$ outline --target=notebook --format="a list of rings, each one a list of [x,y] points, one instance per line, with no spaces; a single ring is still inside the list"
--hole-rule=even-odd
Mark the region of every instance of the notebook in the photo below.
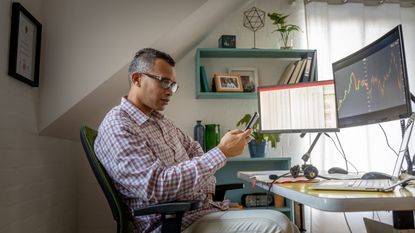
[[[344,190],[367,191],[393,191],[394,187],[401,184],[405,183],[414,178],[412,177],[408,177],[404,179],[399,179],[400,174],[402,165],[405,157],[405,152],[409,142],[413,127],[414,123],[414,114],[408,119],[408,120],[400,147],[397,160],[395,165],[391,179],[378,179],[360,180],[362,179],[354,180],[323,180],[313,186],[312,189],[319,190]]]

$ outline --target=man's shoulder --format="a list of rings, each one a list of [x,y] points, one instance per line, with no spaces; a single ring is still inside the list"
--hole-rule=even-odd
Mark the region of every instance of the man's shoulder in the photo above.
[[[121,108],[121,106],[116,106],[110,110],[105,116],[103,120],[100,125],[99,130],[107,130],[107,128],[113,128],[111,129],[119,128],[116,126],[132,126],[134,123],[133,119],[130,117],[128,113]]]
[[[129,118],[127,113],[122,109],[120,105],[113,107],[105,116],[103,120],[103,122],[110,121],[108,122],[117,121],[121,121],[125,120]]]

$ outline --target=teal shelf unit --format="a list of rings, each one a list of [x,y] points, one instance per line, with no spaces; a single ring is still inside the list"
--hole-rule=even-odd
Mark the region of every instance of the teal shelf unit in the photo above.
[[[291,166],[291,158],[287,157],[275,157],[271,158],[233,158],[228,160],[226,165],[222,168],[216,172],[215,176],[217,180],[217,184],[240,183],[244,183],[245,187],[243,189],[226,191],[225,199],[229,199],[232,203],[241,203],[241,197],[243,194],[247,194],[259,192],[265,193],[268,191],[257,187],[252,191],[252,184],[241,180],[237,176],[237,171],[257,171],[280,170],[288,170]],[[278,210],[287,215],[291,220],[293,215],[292,207],[293,205],[291,200],[285,199],[286,206],[282,208],[273,208]]]
[[[197,48],[195,57],[196,85],[196,99],[214,99],[218,98],[226,99],[224,98],[233,99],[253,99],[257,98],[257,93],[245,93],[241,92],[237,93],[225,92],[201,92],[201,83],[200,66],[203,65],[203,59],[206,58],[273,58],[284,58],[301,59],[306,57],[308,53],[312,52],[316,52],[316,50],[294,49],[287,50],[275,49],[248,49],[238,48],[234,49],[228,48]],[[317,80],[317,61],[313,62],[315,80]]]

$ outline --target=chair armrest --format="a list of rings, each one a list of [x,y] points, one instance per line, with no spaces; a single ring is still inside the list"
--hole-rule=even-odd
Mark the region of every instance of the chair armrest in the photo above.
[[[153,214],[167,214],[172,213],[183,212],[191,210],[194,210],[202,207],[203,203],[202,201],[198,200],[195,200],[191,201],[181,201],[165,203],[156,204],[137,209],[134,210],[134,216],[139,216]]]
[[[244,184],[242,183],[233,183],[229,184],[226,184],[216,185],[215,189],[217,190],[215,191],[228,190],[238,189],[242,189],[244,188]]]
[[[223,201],[225,194],[227,190],[242,189],[244,188],[244,184],[242,183],[230,183],[232,184],[228,184],[216,185],[215,190],[215,194],[213,198],[214,201]]]

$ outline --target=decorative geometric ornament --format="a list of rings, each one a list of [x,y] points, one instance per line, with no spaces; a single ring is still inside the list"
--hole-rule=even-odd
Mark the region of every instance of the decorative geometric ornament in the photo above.
[[[254,49],[255,47],[255,32],[260,29],[264,27],[265,23],[265,11],[262,10],[254,6],[254,7],[251,8],[243,12],[243,26],[254,32]]]
[[[244,16],[243,20],[244,26],[245,27],[255,32],[260,29],[264,27],[265,23],[265,11],[262,10],[254,6],[255,7],[253,7],[249,9],[244,12]]]

